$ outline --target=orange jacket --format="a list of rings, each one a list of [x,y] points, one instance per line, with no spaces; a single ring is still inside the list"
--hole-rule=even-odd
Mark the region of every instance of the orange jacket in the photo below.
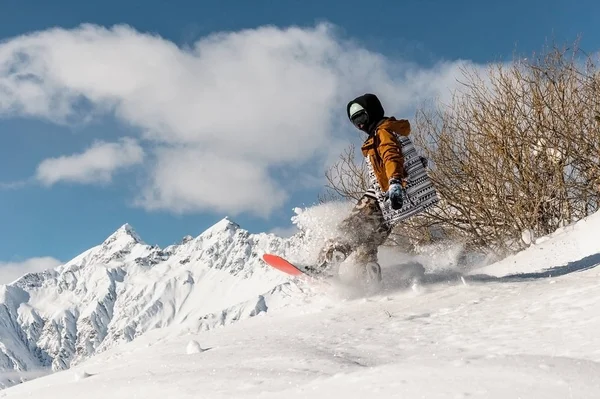
[[[375,129],[375,133],[368,138],[363,144],[361,148],[363,155],[369,159],[378,182],[383,192],[386,192],[389,188],[389,180],[392,178],[402,179],[406,176],[404,168],[404,158],[402,152],[402,147],[394,133],[403,136],[408,136],[411,130],[409,120],[398,120],[392,117],[386,119]]]

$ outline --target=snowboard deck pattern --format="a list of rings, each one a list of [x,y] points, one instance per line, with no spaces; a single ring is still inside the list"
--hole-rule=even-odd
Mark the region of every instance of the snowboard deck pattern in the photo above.
[[[367,156],[366,161],[369,166],[369,174],[373,190],[381,208],[384,218],[387,223],[393,224],[410,218],[427,210],[439,202],[438,194],[416,149],[410,138],[397,135],[398,140],[402,146],[402,150],[404,158],[404,167],[407,174],[408,184],[406,188],[406,199],[402,208],[397,210],[392,209],[390,203],[386,198],[385,193],[381,190]]]

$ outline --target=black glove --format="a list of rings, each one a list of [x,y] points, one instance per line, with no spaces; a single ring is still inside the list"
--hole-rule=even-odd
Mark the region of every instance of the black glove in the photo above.
[[[402,208],[403,204],[404,192],[404,188],[401,181],[397,179],[390,179],[389,183],[388,196],[392,209],[397,210]]]

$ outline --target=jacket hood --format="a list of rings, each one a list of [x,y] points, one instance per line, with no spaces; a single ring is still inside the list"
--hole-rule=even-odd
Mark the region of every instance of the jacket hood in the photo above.
[[[382,105],[380,101],[376,95],[368,93],[358,97],[351,101],[347,105],[347,115],[350,119],[350,106],[354,103],[361,105],[367,112],[369,116],[369,121],[368,125],[365,130],[368,134],[372,134],[374,129],[378,124],[384,117],[384,110]]]
[[[399,120],[394,117],[385,118],[381,123],[377,125],[377,128],[380,128],[388,130],[402,136],[409,136],[411,129],[410,124],[407,120],[401,119]]]

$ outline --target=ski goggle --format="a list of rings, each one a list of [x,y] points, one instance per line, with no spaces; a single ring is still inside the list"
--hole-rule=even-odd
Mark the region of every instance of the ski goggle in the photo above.
[[[351,121],[357,128],[361,129],[369,122],[369,117],[367,112],[361,105],[357,103],[353,103],[350,107],[349,112]]]
[[[365,110],[361,110],[353,115],[351,118],[352,123],[358,128],[361,129],[365,126],[366,126],[369,120],[369,118],[368,114]]]

